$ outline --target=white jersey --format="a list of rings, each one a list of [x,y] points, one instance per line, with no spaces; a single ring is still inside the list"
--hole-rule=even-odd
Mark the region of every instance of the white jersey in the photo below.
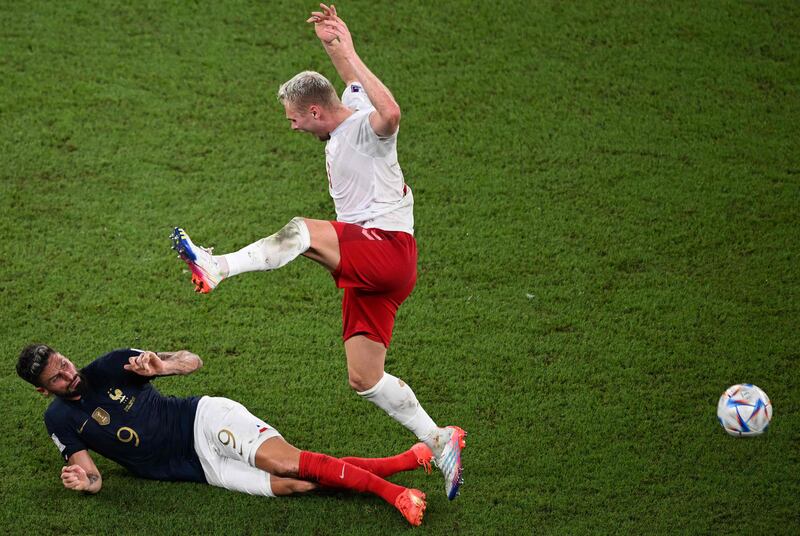
[[[330,194],[334,202],[337,217],[337,221],[390,231],[401,231],[413,234],[413,196],[410,188],[405,185],[403,174],[397,159],[397,132],[388,137],[382,138],[375,133],[369,122],[369,114],[375,110],[362,86],[355,82],[347,87],[342,96],[342,103],[355,111],[332,132],[326,146],[326,163]]]

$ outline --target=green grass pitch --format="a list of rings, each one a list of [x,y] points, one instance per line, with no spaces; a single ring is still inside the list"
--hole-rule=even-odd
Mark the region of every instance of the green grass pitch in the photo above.
[[[366,63],[390,87],[404,111],[399,144],[400,163],[415,194],[420,276],[417,287],[400,311],[386,369],[409,382],[434,420],[469,430],[462,496],[447,502],[440,475],[402,474],[394,481],[426,491],[430,502],[422,528],[414,529],[380,499],[343,493],[270,500],[194,484],[140,481],[109,461],[98,459],[105,487],[96,497],[63,490],[59,479],[60,459],[41,422],[45,403],[12,370],[20,348],[31,341],[48,342],[82,365],[111,348],[190,349],[205,359],[205,368],[190,377],[157,380],[166,395],[225,395],[242,402],[300,447],[340,455],[381,456],[407,448],[415,438],[349,389],[340,334],[340,296],[326,272],[303,258],[276,272],[233,278],[210,296],[196,296],[167,239],[172,226],[184,225],[198,242],[226,253],[272,233],[293,217],[334,218],[326,187],[322,143],[291,132],[275,95],[278,85],[302,69],[336,75],[305,19],[315,2],[276,1],[170,2],[4,2],[0,12],[0,397],[0,531],[4,534],[618,534],[797,534],[800,477],[800,7],[792,1],[636,2],[349,1],[338,6]],[[754,382],[770,395],[776,412],[768,434],[753,440],[730,439],[716,423],[715,403],[726,386]]]

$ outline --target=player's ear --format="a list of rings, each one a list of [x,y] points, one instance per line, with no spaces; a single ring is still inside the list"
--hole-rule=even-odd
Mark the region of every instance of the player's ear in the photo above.
[[[320,117],[320,113],[321,109],[320,106],[316,105],[311,105],[308,110],[311,115],[314,119],[319,119]]]
[[[35,387],[35,390],[45,397],[49,397],[51,394],[48,390],[42,387],[37,387],[39,386]]]

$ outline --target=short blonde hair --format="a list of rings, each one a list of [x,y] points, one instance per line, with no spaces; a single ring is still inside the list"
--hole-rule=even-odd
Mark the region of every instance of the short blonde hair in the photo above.
[[[327,108],[332,107],[339,103],[339,99],[333,86],[327,78],[315,71],[303,71],[281,85],[278,91],[277,97],[284,105],[288,104],[298,109],[305,110],[314,103]]]

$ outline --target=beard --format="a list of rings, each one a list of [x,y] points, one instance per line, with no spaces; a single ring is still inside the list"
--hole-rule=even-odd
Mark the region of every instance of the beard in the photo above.
[[[323,136],[317,136],[319,140],[325,142],[329,140],[330,140],[330,133],[328,133]]]
[[[85,374],[83,369],[77,370],[77,375],[80,380],[74,390],[68,392],[63,396],[68,397],[81,396],[87,393],[90,389],[90,384]]]

